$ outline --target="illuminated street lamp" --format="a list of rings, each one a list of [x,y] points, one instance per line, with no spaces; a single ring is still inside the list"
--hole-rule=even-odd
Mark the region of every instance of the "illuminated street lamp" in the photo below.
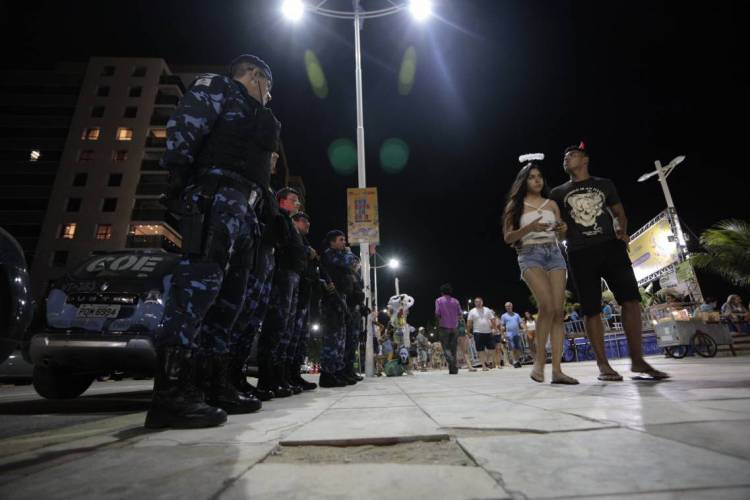
[[[410,11],[416,20],[421,21],[429,17],[431,13],[431,0],[410,0],[408,3],[389,1],[389,6],[367,12],[360,6],[360,0],[352,0],[353,10],[347,11],[327,8],[328,0],[313,0],[306,2],[299,0],[284,0],[281,6],[281,13],[289,20],[295,22],[300,21],[306,12],[312,13],[327,17],[353,21],[354,33],[356,99],[358,188],[367,188],[365,162],[365,140],[363,114],[363,100],[360,32],[364,20],[389,16],[406,10]],[[365,295],[366,306],[371,306],[369,240],[359,240],[361,269]],[[368,318],[367,337],[366,376],[374,376],[372,345],[372,329]]]

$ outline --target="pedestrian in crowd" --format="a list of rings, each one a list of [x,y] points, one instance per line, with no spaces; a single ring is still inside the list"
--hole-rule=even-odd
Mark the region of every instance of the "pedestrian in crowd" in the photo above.
[[[589,154],[582,143],[577,146],[569,146],[564,153],[563,167],[571,180],[551,190],[550,198],[555,201],[567,227],[566,236],[569,268],[580,299],[587,332],[597,359],[600,381],[620,381],[623,377],[611,367],[605,354],[603,324],[600,317],[601,297],[601,278],[605,278],[616,299],[622,305],[622,321],[627,339],[633,372],[645,374],[654,379],[668,378],[667,374],[654,368],[645,361],[642,352],[642,331],[640,295],[627,250],[629,242],[628,220],[614,184],[610,180],[591,176],[589,172]]]
[[[474,300],[474,307],[469,312],[467,318],[467,331],[473,337],[476,347],[479,359],[482,367],[482,371],[487,371],[495,348],[493,341],[493,332],[497,327],[496,316],[493,310],[484,306],[483,299],[477,296]]]
[[[463,315],[459,318],[459,323],[457,328],[458,334],[457,348],[460,355],[463,359],[467,370],[471,372],[477,372],[473,365],[473,357],[471,354],[471,342],[473,341],[469,335],[467,335],[466,326],[466,322]]]
[[[559,237],[566,229],[556,202],[548,198],[548,190],[541,169],[542,154],[530,154],[518,158],[524,165],[517,175],[508,197],[503,218],[505,241],[516,247],[521,276],[534,295],[538,308],[536,321],[529,312],[525,314],[524,325],[534,361],[534,366],[530,375],[531,379],[540,383],[544,381],[544,369],[547,357],[546,345],[549,338],[552,349],[552,383],[577,384],[578,381],[564,374],[561,368],[564,332],[563,315],[567,275],[566,264],[559,246]],[[515,318],[509,310],[503,317],[503,324],[515,325]]]
[[[270,181],[271,155],[279,149],[280,124],[267,105],[271,98],[272,75],[269,66],[256,56],[244,55],[233,60],[229,75],[205,74],[194,80],[167,124],[167,149],[160,163],[169,173],[169,190],[164,199],[167,209],[179,216],[183,258],[172,278],[171,290],[164,307],[162,327],[156,337],[157,364],[152,401],[144,426],[151,428],[176,427],[207,427],[221,425],[228,418],[222,404],[235,413],[246,413],[260,409],[260,400],[245,397],[234,389],[229,378],[231,325],[223,330],[225,337],[206,342],[198,338],[202,321],[219,294],[231,260],[244,258],[246,249],[255,245],[258,223],[255,207]],[[209,343],[213,348],[204,362],[210,369],[209,381],[202,391],[197,380],[198,346]],[[245,294],[246,281],[235,279],[237,297]],[[217,406],[206,404],[205,395]]]
[[[459,319],[462,315],[462,311],[458,300],[452,297],[453,290],[451,284],[445,284],[440,287],[441,296],[435,300],[435,314],[438,325],[440,340],[443,349],[443,353],[447,362],[449,370],[449,374],[457,374],[458,370],[456,357],[457,341],[457,331]]]
[[[500,317],[500,324],[504,335],[507,340],[509,348],[511,351],[511,358],[514,368],[519,368],[522,366],[523,352],[522,334],[523,328],[523,321],[519,315],[513,311],[513,304],[510,302],[505,302],[505,308],[506,312]]]
[[[747,308],[743,304],[740,296],[736,294],[732,294],[727,297],[727,301],[721,306],[721,317],[729,326],[730,330],[734,332],[746,333],[750,333],[750,315]]]
[[[603,300],[602,303],[601,315],[603,320],[609,329],[611,329],[613,325],[613,315],[614,313],[612,305],[607,301]]]
[[[536,360],[536,348],[537,348],[535,340],[536,338],[536,321],[534,317],[530,311],[525,311],[523,319],[524,323],[524,330],[526,335],[527,343],[531,356]],[[541,346],[544,348],[547,346]]]
[[[502,369],[505,365],[505,359],[506,355],[505,344],[501,328],[496,323],[496,326],[493,330],[494,358],[494,366],[499,369]]]
[[[417,357],[418,369],[423,372],[427,371],[428,355],[430,347],[429,341],[425,335],[425,331],[424,327],[419,327],[418,332],[416,337]]]

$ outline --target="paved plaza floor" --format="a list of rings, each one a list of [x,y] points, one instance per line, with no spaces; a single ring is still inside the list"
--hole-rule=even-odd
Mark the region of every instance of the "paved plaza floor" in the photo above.
[[[148,381],[139,386],[125,385],[131,392],[109,398],[139,401],[129,412],[41,431],[0,438],[0,499],[84,498],[279,499],[452,499],[549,498],[750,499],[750,357],[675,360],[655,357],[649,361],[674,377],[664,382],[632,380],[625,360],[612,363],[626,376],[623,382],[599,382],[593,362],[565,364],[567,372],[582,382],[576,386],[539,385],[529,379],[530,367],[471,373],[462,370],[456,377],[433,371],[395,378],[380,377],[341,389],[321,389],[289,398],[270,401],[256,414],[231,417],[227,425],[212,429],[147,432],[142,428]],[[82,413],[80,407],[57,406],[55,412]],[[0,420],[7,415],[0,402]]]

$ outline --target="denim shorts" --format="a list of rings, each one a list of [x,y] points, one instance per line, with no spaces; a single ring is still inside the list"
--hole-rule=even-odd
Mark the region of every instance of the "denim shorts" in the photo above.
[[[567,264],[557,244],[555,243],[540,244],[523,246],[518,250],[518,261],[521,273],[521,279],[523,279],[525,271],[531,268],[541,268],[548,272],[553,270],[562,269],[567,269]]]

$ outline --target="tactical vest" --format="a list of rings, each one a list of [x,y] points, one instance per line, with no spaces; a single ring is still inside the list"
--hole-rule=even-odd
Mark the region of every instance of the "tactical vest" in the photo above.
[[[219,168],[237,172],[249,180],[263,187],[268,187],[270,180],[270,166],[271,152],[278,150],[278,128],[268,116],[260,116],[270,112],[270,110],[264,110],[244,89],[236,88],[234,93],[228,89],[221,115],[216,120],[209,134],[204,139],[201,149],[196,158],[194,165],[200,172],[213,168]],[[232,81],[232,85],[241,86],[238,82]]]

